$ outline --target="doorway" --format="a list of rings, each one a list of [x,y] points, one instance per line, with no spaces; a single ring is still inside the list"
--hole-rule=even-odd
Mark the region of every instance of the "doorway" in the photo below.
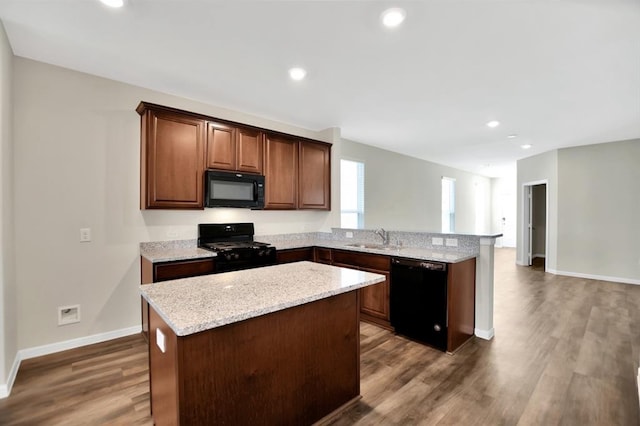
[[[525,265],[540,268],[546,271],[546,258],[548,250],[548,228],[547,224],[548,212],[548,201],[547,180],[532,182],[523,184],[523,208],[522,235],[524,258],[522,263]]]

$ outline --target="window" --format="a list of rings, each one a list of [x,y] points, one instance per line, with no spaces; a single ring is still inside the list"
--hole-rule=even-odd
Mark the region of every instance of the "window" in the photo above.
[[[364,228],[364,163],[346,160],[341,160],[340,178],[341,186],[341,228],[347,228],[360,229]]]
[[[455,232],[455,179],[446,177],[442,177],[442,232],[445,233],[451,233]]]

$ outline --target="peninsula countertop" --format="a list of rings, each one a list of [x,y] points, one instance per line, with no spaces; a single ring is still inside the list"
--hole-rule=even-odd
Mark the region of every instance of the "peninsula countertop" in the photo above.
[[[384,275],[304,261],[292,263],[162,282],[140,286],[141,294],[178,336],[184,336],[270,313],[354,290],[385,281]]]

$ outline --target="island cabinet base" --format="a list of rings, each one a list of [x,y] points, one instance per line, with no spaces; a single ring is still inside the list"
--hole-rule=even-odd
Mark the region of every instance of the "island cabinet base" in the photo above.
[[[359,396],[360,392],[359,351],[359,303],[357,290],[187,336],[177,336],[150,306],[150,340],[149,351],[152,416],[156,425],[311,425]],[[165,353],[158,346],[158,328],[164,336]]]

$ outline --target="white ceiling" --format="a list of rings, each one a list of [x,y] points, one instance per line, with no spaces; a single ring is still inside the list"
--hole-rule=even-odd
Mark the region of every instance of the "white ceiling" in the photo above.
[[[0,14],[15,54],[21,56],[316,130],[340,126],[344,138],[494,177],[504,172],[515,160],[560,147],[640,138],[640,0],[466,0],[378,1],[285,1],[125,0],[125,7],[115,11],[94,0],[0,0]],[[380,13],[389,6],[401,6],[408,12],[404,26],[394,31],[384,30],[379,23]],[[301,82],[289,81],[287,69],[298,64],[308,69],[308,78]],[[492,130],[484,123],[495,118],[503,124]],[[526,142],[534,146],[526,152],[519,147]]]

